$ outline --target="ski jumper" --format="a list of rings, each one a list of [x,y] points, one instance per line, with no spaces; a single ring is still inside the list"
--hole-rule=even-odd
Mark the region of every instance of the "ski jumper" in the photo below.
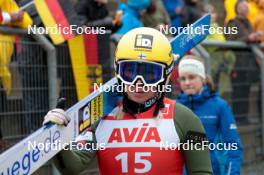
[[[105,144],[105,149],[96,151],[70,151],[62,150],[54,159],[56,165],[63,174],[77,174],[87,167],[92,159],[97,155],[100,174],[105,175],[114,175],[125,174],[129,175],[138,174],[153,175],[157,174],[168,175],[182,175],[184,164],[190,174],[210,174],[212,173],[208,149],[202,150],[182,150],[177,147],[178,143],[183,143],[190,138],[196,138],[195,142],[199,142],[199,138],[205,139],[205,132],[200,121],[190,110],[183,106],[175,103],[175,101],[165,98],[164,101],[165,107],[161,109],[159,115],[155,118],[152,116],[155,108],[155,104],[147,111],[133,115],[123,112],[122,106],[116,107],[109,115],[105,117],[93,127],[94,134],[94,138],[97,144]]]

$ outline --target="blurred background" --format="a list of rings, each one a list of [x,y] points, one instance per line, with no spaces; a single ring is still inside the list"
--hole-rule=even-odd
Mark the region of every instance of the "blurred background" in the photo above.
[[[22,15],[18,10],[31,0],[0,0],[0,12],[10,13],[11,19],[0,22],[0,133],[0,154],[7,149],[36,130],[41,127],[44,116],[49,109],[53,108],[58,97],[66,97],[66,109],[93,91],[93,83],[103,83],[114,76],[114,53],[116,44],[122,35],[133,28],[144,26],[152,27],[158,29],[162,26],[175,27],[181,27],[192,23],[206,13],[211,13],[213,17],[211,23],[213,27],[236,27],[245,33],[239,36],[235,36],[226,31],[227,35],[211,35],[189,53],[204,58],[208,72],[212,77],[221,96],[228,101],[234,113],[244,150],[242,174],[257,175],[264,174],[264,94],[264,23],[264,5],[262,0],[248,0],[248,13],[244,12],[248,21],[248,27],[244,28],[235,22],[237,14],[235,8],[235,0],[222,1],[212,0],[204,0],[200,1],[192,0],[153,0],[150,6],[139,8],[141,0],[131,2],[129,7],[138,12],[138,16],[132,18],[121,4],[129,5],[128,1],[108,0],[69,0],[68,4],[63,5],[65,16],[69,22],[78,17],[78,25],[98,28],[106,26],[104,34],[93,33],[87,36],[83,36],[83,40],[68,41],[64,40],[58,44],[54,44],[53,36],[42,34],[28,34],[27,24],[43,27],[43,21],[40,17],[34,4],[24,9]],[[174,91],[167,96],[176,99],[179,87],[176,67],[170,80]],[[33,174],[53,174],[52,166],[48,163]],[[82,174],[98,174],[95,168]],[[11,8],[7,3],[16,3],[17,7]],[[172,38],[175,33],[167,33],[167,38]],[[75,14],[71,13],[69,6],[74,7]],[[122,10],[122,19],[117,15]]]

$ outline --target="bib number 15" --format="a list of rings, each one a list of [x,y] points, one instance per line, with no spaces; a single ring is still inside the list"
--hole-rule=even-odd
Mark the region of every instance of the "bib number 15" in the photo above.
[[[149,152],[135,152],[135,164],[137,164],[139,163],[144,165],[143,168],[134,168],[134,173],[146,173],[151,170],[152,165],[150,161],[145,158],[151,156],[151,153]],[[126,152],[125,152],[118,154],[115,158],[118,162],[120,159],[121,163],[122,173],[128,173],[128,153]]]

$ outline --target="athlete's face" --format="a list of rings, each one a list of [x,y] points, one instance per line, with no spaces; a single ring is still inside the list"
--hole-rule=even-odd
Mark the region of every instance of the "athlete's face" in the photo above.
[[[143,82],[139,79],[136,83],[135,85],[124,85],[126,86],[125,89],[127,89],[127,94],[129,99],[135,102],[142,104],[146,101],[152,98],[156,95],[156,87],[150,88],[144,88],[144,86]]]
[[[204,82],[202,78],[198,75],[185,72],[187,73],[182,73],[182,74],[179,78],[180,86],[183,92],[187,95],[189,95],[198,94],[201,90],[203,86]]]

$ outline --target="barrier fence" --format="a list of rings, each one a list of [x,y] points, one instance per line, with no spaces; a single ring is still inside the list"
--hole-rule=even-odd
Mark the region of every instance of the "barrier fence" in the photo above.
[[[3,55],[7,54],[4,48],[13,47],[14,50],[11,57],[9,66],[5,67],[11,75],[12,84],[10,93],[8,96],[2,81],[8,81],[1,77],[0,98],[0,127],[2,134],[2,138],[0,142],[0,153],[40,127],[43,121],[43,117],[49,109],[55,107],[58,96],[67,98],[66,104],[66,108],[77,102],[77,96],[73,73],[68,46],[64,44],[55,47],[43,36],[28,36],[20,30],[8,30],[4,28],[0,28],[0,33],[16,34],[20,34],[20,39],[15,41],[4,41],[0,39],[0,54]],[[258,46],[253,46],[238,42],[227,42],[223,43],[207,41],[196,47],[196,53],[205,58],[207,67],[220,93],[229,103],[232,106],[238,126],[244,150],[244,167],[254,164],[258,161],[263,159],[264,127],[264,122],[263,103],[264,97],[263,93],[264,83],[264,57],[262,52]],[[110,40],[110,34],[101,39],[105,45],[94,52],[99,52],[100,56],[99,62],[102,66],[104,82],[113,76],[113,53],[114,47]],[[96,79],[98,75],[93,70],[88,76]],[[38,170],[46,174],[52,174],[50,169],[46,167],[46,170]],[[0,64],[1,76],[3,73],[4,64]]]
[[[264,119],[263,108],[263,101],[264,83],[263,79],[264,75],[263,73],[264,69],[264,56],[262,50],[264,46],[263,44],[259,45],[248,45],[244,43],[231,41],[227,42],[205,41],[197,49],[202,57],[206,58],[207,66],[210,66],[209,70],[220,93],[230,104],[234,113],[243,146],[244,154],[244,166],[250,166],[254,169],[252,165],[256,164],[258,161],[263,160],[264,140],[263,138],[264,134],[264,127],[263,123]],[[249,170],[254,171],[258,173],[258,170]]]

